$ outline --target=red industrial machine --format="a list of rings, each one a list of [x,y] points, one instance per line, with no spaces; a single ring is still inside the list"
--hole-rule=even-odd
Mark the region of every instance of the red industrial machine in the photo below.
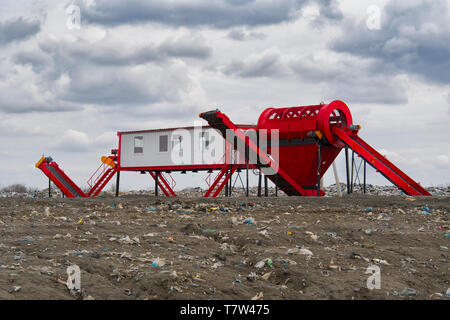
[[[207,166],[196,166],[176,167],[164,166],[163,169],[152,167],[135,169],[143,173],[148,172],[155,179],[155,194],[159,187],[167,197],[176,196],[173,190],[174,181],[164,176],[162,172],[208,170],[210,174],[207,179],[209,188],[203,196],[217,197],[224,188],[232,187],[232,175],[237,171],[253,169],[260,169],[280,189],[290,196],[324,196],[324,192],[320,187],[320,180],[332,164],[342,149],[351,149],[406,194],[414,196],[432,196],[427,191],[374,149],[358,136],[360,126],[354,125],[351,114],[346,104],[341,101],[334,101],[329,104],[284,108],[270,108],[261,113],[256,127],[236,125],[224,114],[218,110],[209,111],[198,115],[221,134],[226,141],[224,163]],[[67,176],[51,158],[41,158],[35,166],[40,169],[69,197],[96,197],[117,172],[116,196],[118,195],[119,175],[122,170],[120,163],[121,147],[119,133],[119,150],[112,150],[112,156],[102,157],[102,164],[88,181],[90,189],[86,194]],[[275,147],[278,152],[278,158],[271,157]],[[218,174],[212,179],[213,170],[219,170]],[[245,163],[232,161],[243,158]],[[248,193],[248,175],[247,177],[247,195]],[[131,171],[128,167],[123,171]],[[278,139],[271,139],[274,135]],[[271,144],[276,140],[276,145]],[[249,133],[255,133],[254,137]],[[271,173],[267,174],[267,168]]]
[[[117,150],[112,150],[113,155],[106,157],[104,155],[101,159],[102,163],[87,182],[90,188],[88,192],[86,193],[73,182],[51,157],[43,157],[36,163],[35,167],[40,169],[66,196],[71,198],[78,197],[96,197],[118,171],[117,164],[117,155],[116,157]]]
[[[364,141],[358,135],[360,126],[354,125],[351,114],[346,104],[341,101],[335,101],[329,104],[284,108],[270,108],[264,111],[259,118],[256,131],[258,135],[263,130],[267,130],[267,153],[261,148],[241,130],[233,124],[226,115],[217,110],[207,112],[199,115],[213,127],[217,129],[228,142],[236,146],[237,139],[248,148],[248,159],[254,159],[257,155],[259,167],[272,167],[276,173],[267,177],[288,195],[307,196],[323,196],[324,192],[320,188],[320,180],[343,148],[347,146],[364,159],[373,167],[404,192],[409,195],[416,196],[431,196],[431,194],[404,173]],[[274,129],[279,136],[279,158],[278,163],[270,156],[271,147],[269,142]]]

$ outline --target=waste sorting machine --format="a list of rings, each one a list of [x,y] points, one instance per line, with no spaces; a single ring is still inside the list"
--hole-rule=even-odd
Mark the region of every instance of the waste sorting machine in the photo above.
[[[177,165],[166,163],[155,165],[151,164],[152,159],[165,153],[147,153],[148,160],[142,159],[144,134],[155,135],[163,146],[165,152],[169,151],[169,134],[179,128],[153,130],[134,132],[119,132],[119,148],[111,150],[111,155],[101,157],[101,164],[88,181],[89,189],[84,191],[71,180],[51,157],[42,157],[35,165],[68,197],[96,197],[117,173],[116,197],[119,193],[119,177],[121,171],[137,171],[150,174],[155,181],[155,194],[160,188],[167,197],[177,196],[174,191],[175,181],[169,174],[173,171],[208,171],[207,183],[208,188],[203,197],[217,197],[225,187],[226,195],[231,185],[233,174],[247,169],[247,196],[248,194],[248,170],[259,170],[281,190],[289,196],[324,196],[325,192],[321,189],[321,179],[333,163],[341,151],[350,149],[406,194],[413,196],[431,196],[431,194],[372,147],[359,136],[360,126],[353,123],[351,112],[344,102],[337,100],[327,104],[281,108],[269,108],[262,112],[256,125],[237,125],[218,109],[202,113],[198,116],[209,123],[209,130],[216,131],[225,141],[215,141],[225,153],[219,162],[211,164]],[[132,159],[131,155],[149,162],[139,166],[127,166],[121,163],[121,159],[128,155]],[[124,134],[130,135],[130,146],[124,147],[125,142],[121,139]],[[207,142],[212,145],[214,140]],[[180,149],[182,144],[176,144]],[[214,176],[215,171],[219,172]]]
[[[343,148],[347,147],[355,152],[385,177],[405,193],[412,196],[431,196],[431,194],[363,140],[358,134],[361,127],[354,124],[350,110],[344,102],[336,100],[328,104],[282,108],[268,108],[260,115],[256,129],[256,139],[249,138],[249,134],[240,129],[224,114],[218,110],[209,111],[199,115],[213,127],[217,129],[225,139],[234,146],[245,145],[246,149],[246,156],[250,159],[257,159],[256,165],[260,168],[271,168],[274,173],[267,176],[274,184],[290,196],[322,196],[326,193],[320,189],[320,180],[332,164]],[[271,136],[274,132],[277,134],[277,160],[270,156],[275,146],[271,145]],[[259,136],[263,133],[265,137],[262,142]],[[261,144],[266,147],[261,149]]]

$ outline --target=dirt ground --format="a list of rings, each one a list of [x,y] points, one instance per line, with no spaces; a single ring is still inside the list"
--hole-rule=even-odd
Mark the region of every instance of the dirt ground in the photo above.
[[[353,195],[342,198],[221,198],[211,200],[200,198],[172,198],[141,196],[104,197],[88,199],[28,199],[12,198],[0,199],[0,299],[250,299],[256,296],[263,299],[449,299],[446,295],[449,286],[449,215],[450,201],[449,197],[417,198],[413,201],[405,196],[386,197]],[[64,283],[67,279],[66,268],[77,264],[81,270],[81,293],[70,292]],[[368,290],[366,269],[371,265],[380,266],[380,289]]]

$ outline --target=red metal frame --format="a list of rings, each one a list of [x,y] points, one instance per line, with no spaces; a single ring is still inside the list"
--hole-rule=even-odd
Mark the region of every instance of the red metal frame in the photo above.
[[[267,154],[245,135],[243,131],[238,127],[224,114],[219,111],[217,111],[201,114],[200,116],[209,122],[211,126],[216,128],[224,135],[225,133],[223,129],[231,130],[235,136],[225,136],[223,137],[233,139],[232,143],[234,144],[234,137],[238,139],[248,147],[250,152],[255,152],[261,164],[255,164],[259,169],[263,166],[268,166],[277,174],[272,176],[268,176],[273,182],[280,185],[283,191],[292,190],[292,194],[303,195],[309,195],[307,190],[304,189],[293,179],[273,160]],[[278,184],[280,180],[287,185]]]
[[[78,197],[94,197],[98,195],[112,178],[118,171],[117,165],[114,167],[102,163],[90,178],[87,183],[91,188],[86,195],[64,172],[58,165],[57,163],[48,158],[43,157],[36,165],[66,196],[71,198]],[[114,161],[118,158],[113,155],[108,157]],[[54,174],[49,168],[50,166],[56,173]],[[75,192],[70,190],[72,188]]]
[[[121,170],[121,142],[122,138],[120,133],[118,133],[119,141],[117,153],[117,167],[120,172]]]
[[[134,167],[121,167],[119,171],[167,171],[165,172],[172,171],[199,171],[222,170],[224,163],[221,164],[199,165],[191,165],[169,166],[156,166]],[[237,165],[237,169],[246,169],[246,164]],[[253,164],[249,164],[249,169],[258,169],[259,167]]]
[[[62,169],[60,169],[57,163],[46,159],[46,160],[41,163],[38,167],[68,198],[74,198],[78,196],[63,184],[65,183],[59,179],[52,173],[48,167],[54,168],[61,177],[66,182],[74,189],[78,192],[81,197],[88,197],[70,178],[66,175]]]
[[[149,173],[156,182],[156,174],[158,174],[158,185],[166,196],[169,197],[175,197],[176,195],[172,188],[167,181],[166,177],[160,172],[150,171],[149,172]]]
[[[198,128],[213,128],[210,126],[187,126],[185,127],[181,127],[154,129],[143,130],[127,131],[120,131],[117,133],[119,136],[123,134],[136,134],[154,132],[162,132],[180,130],[186,130]],[[238,124],[239,127],[245,130],[256,127],[255,125],[243,124]]]
[[[103,189],[106,185],[118,171],[117,168],[111,168],[111,167],[105,171],[99,178],[96,183],[90,190],[88,194],[88,196],[93,197],[97,196]]]
[[[211,178],[214,172],[214,170],[211,170],[211,171],[207,176],[205,179],[206,184],[207,182],[208,187],[211,187]],[[227,154],[226,151],[222,157],[220,162],[226,163],[226,156]],[[215,178],[213,181],[214,182]]]
[[[218,174],[215,179],[213,183],[203,196],[206,197],[210,197],[208,196],[217,197],[225,186],[226,184],[237,169],[236,165],[225,164],[222,169]]]
[[[334,101],[329,104],[314,105],[302,107],[278,108],[269,108],[260,115],[257,126],[247,125],[236,125],[224,114],[217,110],[204,113],[199,115],[210,123],[207,128],[215,128],[225,138],[225,154],[222,163],[197,165],[122,167],[121,160],[122,134],[167,131],[182,129],[191,129],[196,127],[173,128],[150,130],[118,132],[119,142],[116,156],[110,156],[116,163],[115,168],[102,165],[94,172],[88,182],[91,189],[87,195],[62,171],[56,163],[43,157],[36,165],[69,197],[77,196],[70,188],[83,197],[97,196],[115,174],[121,171],[148,171],[155,180],[159,173],[158,185],[167,197],[176,196],[174,189],[176,182],[171,176],[165,177],[162,172],[182,171],[219,171],[211,185],[212,172],[205,178],[209,188],[204,197],[217,196],[237,169],[257,169],[261,170],[265,167],[272,168],[273,174],[267,177],[288,195],[316,196],[318,191],[322,197],[325,193],[319,190],[318,181],[326,172],[342,149],[346,145],[360,155],[388,179],[409,195],[423,195],[430,196],[431,194],[394,165],[358,136],[358,129],[349,129],[353,124],[352,116],[346,104],[341,101]],[[280,138],[279,155],[277,162],[269,156],[272,152],[272,146],[267,146],[267,152],[260,148],[257,142],[252,141],[243,131],[254,128],[258,134],[263,130],[267,131],[267,140],[271,139],[272,130],[277,130]],[[231,154],[229,150],[233,151],[235,139],[240,140],[258,159],[258,163],[240,164],[230,164]],[[232,132],[231,136],[226,135],[227,130]],[[56,175],[52,173],[49,167],[56,171]]]
[[[386,178],[395,184],[406,193],[412,195],[432,195],[357,136],[358,130],[349,130],[353,123],[352,116],[346,104],[337,100],[329,104],[325,104],[302,107],[280,108],[269,108],[260,115],[256,131],[267,130],[267,139],[271,140],[271,131],[276,129],[280,139],[278,170],[275,170],[274,162],[235,125],[231,121],[227,116],[217,110],[199,114],[215,128],[226,138],[225,130],[231,130],[236,138],[244,142],[251,152],[257,153],[260,163],[256,166],[261,167],[268,164],[276,173],[267,177],[289,195],[316,196],[319,188],[318,181],[326,172],[345,145],[349,146],[383,174]],[[269,146],[266,151],[270,154],[272,150]],[[318,191],[321,196],[325,194],[322,190]]]
[[[112,169],[111,166],[108,165],[104,163],[102,163],[98,168],[91,176],[87,182],[87,183],[91,188],[98,183],[106,172],[107,171],[110,169]]]
[[[360,138],[350,131],[345,131],[339,128],[333,128],[333,133],[348,145],[353,150],[367,161],[372,166],[381,172],[385,177],[396,185],[407,194],[413,196],[430,196],[432,195],[410,178],[399,169]]]
[[[364,148],[369,152],[379,159],[391,170],[408,183],[415,189],[423,195],[430,196],[432,195],[429,192],[408,176],[393,164],[386,158],[379,153],[373,148],[369,145],[361,138],[357,136],[356,136],[352,138],[356,141]]]

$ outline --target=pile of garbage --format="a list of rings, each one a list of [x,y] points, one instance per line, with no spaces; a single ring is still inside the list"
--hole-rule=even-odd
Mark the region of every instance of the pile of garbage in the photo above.
[[[405,195],[402,190],[395,186],[377,186],[379,185],[366,184],[366,188],[365,192],[367,195],[386,196],[401,196]],[[336,184],[331,185],[325,188],[326,194],[328,196],[339,196],[339,188],[342,194],[347,194],[347,185],[342,183],[338,185]],[[430,187],[424,188],[434,196],[450,196],[450,186],[441,186],[439,187]],[[353,187],[353,193],[364,194],[364,186],[360,184],[355,184]]]
[[[118,198],[108,196],[86,200],[12,198],[3,199],[0,209],[0,283],[0,299],[144,299],[151,300],[184,299],[189,300],[338,299],[449,299],[450,293],[447,279],[450,230],[448,222],[449,199],[437,197],[432,198],[394,197],[388,201],[374,197],[327,197],[319,200],[310,198],[240,198],[224,199],[177,198],[126,196]],[[380,282],[373,276],[380,273]],[[187,189],[193,193],[201,190]]]
[[[34,190],[30,189],[25,192],[5,191],[0,191],[0,198],[49,198],[48,188],[41,190]],[[365,194],[377,196],[404,196],[405,194],[395,186],[382,186],[367,184]],[[175,191],[178,196],[182,197],[191,198],[202,197],[207,190],[199,187],[194,188],[187,188]],[[342,195],[347,194],[347,185],[343,183],[338,185],[334,184],[324,188],[327,197],[335,197],[339,196],[339,188]],[[450,196],[450,186],[436,186],[424,188],[434,196]],[[154,189],[148,190],[140,190],[120,191],[120,195],[154,195]],[[268,187],[268,196],[272,197],[276,195],[280,197],[288,197],[285,193],[280,190],[276,191],[275,187]],[[246,189],[242,188],[233,188],[232,193],[232,197],[246,197]],[[58,188],[52,187],[51,192],[51,196],[55,198],[62,198],[63,194]],[[364,194],[364,186],[359,184],[353,186],[353,193],[358,194]],[[249,187],[249,196],[258,196],[258,187]],[[99,195],[111,197],[115,196],[115,191],[108,190],[103,192]],[[263,187],[260,194],[264,197],[265,191]],[[225,190],[222,190],[220,196],[225,196]]]

